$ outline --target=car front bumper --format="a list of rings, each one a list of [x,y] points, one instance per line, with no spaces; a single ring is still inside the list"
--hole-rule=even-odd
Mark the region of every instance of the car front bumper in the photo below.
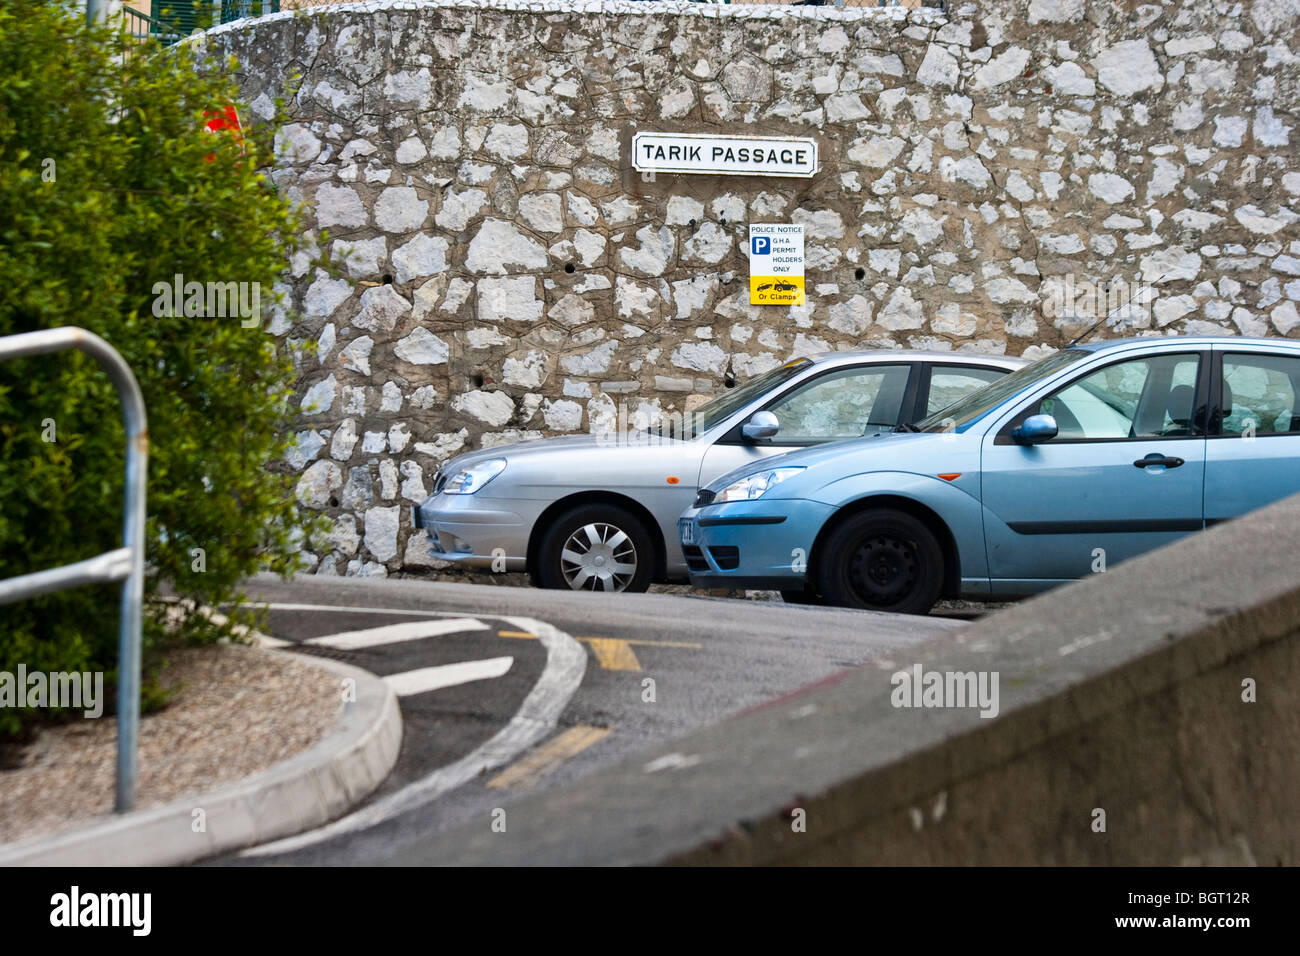
[[[413,508],[413,525],[429,535],[434,553],[438,558],[461,566],[499,572],[525,571],[527,547],[534,518],[535,503],[506,499],[484,498],[477,495],[449,495],[441,493],[432,496]]]
[[[678,519],[678,531],[693,586],[703,588],[736,588],[798,590],[804,587],[814,539],[834,508],[820,502],[798,499],[774,499],[768,502],[761,498],[752,501],[734,502],[687,509]]]

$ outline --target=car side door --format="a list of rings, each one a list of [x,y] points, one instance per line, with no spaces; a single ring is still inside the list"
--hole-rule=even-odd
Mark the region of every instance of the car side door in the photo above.
[[[1206,438],[1204,426],[1210,386],[1210,351],[1186,347],[1092,364],[1063,385],[1028,401],[1009,419],[983,437],[981,491],[991,589],[994,594],[1029,594],[1107,567],[1202,528]],[[1058,435],[1039,444],[1020,444],[1012,432],[1031,415],[1049,414],[1057,421]]]
[[[1300,351],[1285,351],[1245,343],[1214,347],[1214,389],[1206,461],[1205,513],[1207,525],[1234,518],[1300,491]]]
[[[703,457],[699,481],[700,486],[733,469],[767,457],[799,448],[893,429],[905,410],[914,407],[920,363],[903,361],[880,361],[833,368],[797,382],[765,401],[758,410],[773,412],[779,423],[779,431],[772,439],[746,439],[741,429],[748,416],[713,443]]]

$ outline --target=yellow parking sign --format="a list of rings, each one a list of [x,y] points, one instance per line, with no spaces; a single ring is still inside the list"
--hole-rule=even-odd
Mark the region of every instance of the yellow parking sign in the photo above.
[[[751,304],[768,305],[802,305],[805,301],[805,276],[751,276],[750,283]]]
[[[804,254],[804,227],[800,224],[751,224],[749,248],[750,268],[750,302],[757,305],[803,305],[805,301]]]

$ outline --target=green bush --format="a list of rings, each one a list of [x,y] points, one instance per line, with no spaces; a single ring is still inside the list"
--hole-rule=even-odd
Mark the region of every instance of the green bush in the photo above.
[[[238,580],[262,566],[284,572],[294,559],[297,516],[289,477],[266,469],[281,453],[293,370],[264,327],[245,327],[240,316],[171,315],[156,306],[155,284],[173,282],[258,283],[263,314],[272,304],[272,285],[303,241],[293,208],[259,171],[268,164],[270,128],[248,133],[242,147],[232,134],[204,132],[205,112],[238,102],[232,64],[206,63],[186,44],[165,51],[85,28],[76,8],[38,0],[0,0],[0,335],[75,324],[95,331],[121,352],[139,379],[148,411],[151,441],[148,490],[146,650],[167,638],[213,639],[219,634],[194,608],[232,600]],[[0,578],[61,565],[121,546],[124,437],[116,391],[92,360],[76,352],[0,363]],[[64,592],[0,608],[0,670],[104,670],[111,685],[116,662],[118,587]],[[163,634],[162,582],[187,601]],[[24,715],[0,709],[0,735],[16,732]]]

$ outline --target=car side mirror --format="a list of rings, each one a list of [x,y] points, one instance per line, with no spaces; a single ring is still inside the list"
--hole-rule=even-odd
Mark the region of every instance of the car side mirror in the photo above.
[[[756,411],[742,427],[742,434],[748,440],[754,441],[773,438],[779,433],[779,420],[771,411]]]
[[[1058,425],[1053,416],[1045,414],[1037,414],[1029,417],[1018,427],[1012,431],[1011,436],[1017,443],[1024,445],[1031,445],[1047,441],[1056,437],[1058,433]]]

